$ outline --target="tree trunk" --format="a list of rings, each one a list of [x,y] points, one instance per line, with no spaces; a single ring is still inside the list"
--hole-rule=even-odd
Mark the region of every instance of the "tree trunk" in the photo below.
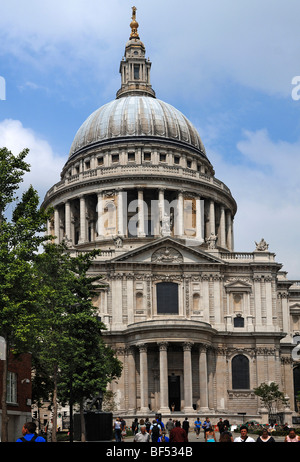
[[[86,442],[86,435],[85,422],[84,409],[83,405],[83,401],[81,401],[80,404],[80,412],[81,430],[81,442]]]
[[[57,397],[57,366],[55,366],[54,373],[54,380],[53,399],[53,412],[52,431],[52,442],[57,442],[57,412],[58,408]]]
[[[7,341],[6,345],[6,349],[5,358],[3,361],[3,366],[2,389],[2,397],[1,401],[2,409],[2,421],[1,438],[1,442],[8,442],[8,424],[9,418],[7,412],[7,385],[8,369],[9,349],[9,345]]]

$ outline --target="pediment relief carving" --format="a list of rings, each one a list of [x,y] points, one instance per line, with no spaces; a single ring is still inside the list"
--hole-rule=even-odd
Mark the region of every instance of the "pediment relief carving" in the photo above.
[[[177,250],[171,247],[163,247],[153,252],[151,259],[152,262],[157,263],[182,263],[183,261],[183,257],[181,253]]]

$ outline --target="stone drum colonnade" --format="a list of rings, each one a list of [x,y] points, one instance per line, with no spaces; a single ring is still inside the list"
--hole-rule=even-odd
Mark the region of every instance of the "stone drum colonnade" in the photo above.
[[[141,189],[119,188],[112,190],[105,190],[83,194],[61,200],[53,205],[54,211],[53,219],[48,221],[48,233],[56,236],[56,243],[66,240],[71,246],[111,239],[117,236],[122,238],[135,237],[139,238],[169,236],[194,240],[200,245],[206,241],[212,250],[217,243],[223,248],[233,251],[233,218],[232,211],[224,205],[213,200],[202,197],[198,194],[164,188],[153,188]]]

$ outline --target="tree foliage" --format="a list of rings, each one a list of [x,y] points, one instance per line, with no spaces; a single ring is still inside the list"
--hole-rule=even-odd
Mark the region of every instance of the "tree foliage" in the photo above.
[[[268,411],[270,417],[274,416],[278,411],[280,404],[287,404],[287,400],[284,395],[284,393],[279,390],[279,385],[274,382],[269,383],[271,384],[262,383],[258,388],[254,388],[254,392],[261,400],[263,404]]]
[[[78,403],[100,391],[105,389],[108,382],[120,374],[121,369],[119,361],[115,358],[112,350],[104,344],[101,333],[105,326],[98,320],[96,309],[92,302],[93,297],[100,286],[99,281],[100,277],[88,274],[95,256],[99,254],[97,250],[72,256],[66,245],[62,244],[49,244],[44,246],[44,252],[40,254],[35,264],[38,272],[42,287],[42,297],[43,325],[40,332],[39,352],[36,359],[52,380],[53,412],[54,410],[52,441],[56,438],[57,401]]]
[[[8,435],[8,423],[6,399],[6,381],[8,362],[8,356],[12,348],[19,353],[33,350],[39,323],[36,308],[40,293],[39,283],[33,267],[33,262],[37,255],[40,244],[47,239],[45,235],[45,226],[48,215],[45,211],[39,209],[39,200],[37,192],[31,185],[23,194],[21,199],[15,204],[10,218],[7,217],[7,209],[16,199],[16,192],[24,174],[29,170],[29,165],[24,161],[29,150],[25,150],[16,157],[4,147],[0,152],[0,335],[5,339],[7,356],[4,362],[2,405],[2,441],[7,441]]]

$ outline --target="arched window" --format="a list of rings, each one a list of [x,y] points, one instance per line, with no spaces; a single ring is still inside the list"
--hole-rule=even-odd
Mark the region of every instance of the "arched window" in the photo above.
[[[157,284],[156,288],[157,294],[157,314],[178,314],[178,284],[170,282],[162,282]]]
[[[200,295],[197,293],[193,295],[193,309],[194,311],[198,311],[200,307]]]
[[[300,404],[298,404],[297,396],[300,392],[300,365],[298,365],[294,368],[293,372],[294,390],[295,408],[296,412],[299,406],[300,409]]]
[[[235,389],[249,389],[250,387],[249,374],[249,361],[247,357],[241,354],[235,356],[232,360],[232,388]]]
[[[136,309],[139,310],[143,309],[143,294],[139,292],[136,295]]]

